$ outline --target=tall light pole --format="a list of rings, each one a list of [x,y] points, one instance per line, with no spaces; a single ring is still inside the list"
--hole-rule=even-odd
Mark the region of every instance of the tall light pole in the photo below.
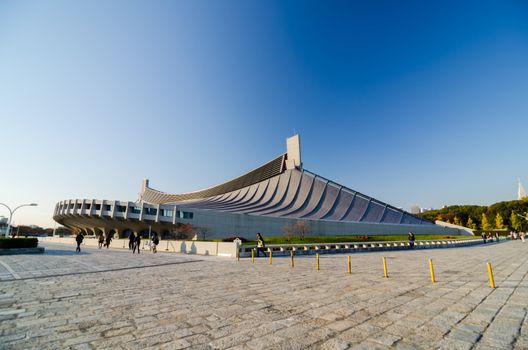
[[[15,211],[20,208],[26,206],[37,206],[37,204],[36,203],[24,204],[17,207],[12,210],[11,209],[9,206],[3,203],[0,203],[0,205],[1,205],[7,208],[10,214],[8,220],[7,228],[6,231],[5,236],[8,237],[10,230],[12,217]]]

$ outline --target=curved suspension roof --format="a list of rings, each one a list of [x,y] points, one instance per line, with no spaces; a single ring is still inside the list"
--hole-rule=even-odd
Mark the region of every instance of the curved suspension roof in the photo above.
[[[299,166],[288,166],[288,152],[276,158],[260,167],[232,180],[210,188],[194,192],[179,194],[170,194],[155,190],[149,187],[146,180],[139,198],[146,202],[154,204],[174,204],[184,208],[254,215],[303,219],[396,224],[416,224],[435,225],[432,222],[422,219],[400,209],[343,186],[303,169]]]

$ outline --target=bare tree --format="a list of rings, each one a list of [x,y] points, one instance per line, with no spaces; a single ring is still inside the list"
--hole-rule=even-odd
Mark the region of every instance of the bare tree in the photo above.
[[[196,235],[197,231],[195,227],[191,224],[187,224],[182,223],[178,224],[175,230],[175,238],[181,240],[187,240],[191,239]]]
[[[309,224],[307,221],[302,220],[298,220],[295,225],[296,227],[297,235],[301,238],[299,239],[304,240],[305,236],[309,233],[310,229]]]
[[[206,240],[206,238],[210,230],[210,227],[208,226],[200,226],[196,227],[196,232],[197,230],[198,234],[202,236],[202,240]]]
[[[295,229],[294,224],[287,224],[283,226],[283,231],[287,241],[289,242],[290,241],[295,237]]]
[[[305,236],[309,233],[310,229],[308,222],[303,220],[299,220],[293,224],[288,224],[284,226],[283,227],[283,231],[287,240],[287,241],[291,241],[294,237],[299,237],[300,240],[304,240]]]

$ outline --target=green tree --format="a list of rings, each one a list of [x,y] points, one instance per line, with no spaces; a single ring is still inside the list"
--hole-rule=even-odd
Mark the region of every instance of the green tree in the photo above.
[[[477,225],[476,225],[471,217],[469,217],[467,222],[466,227],[467,227],[474,230],[477,229]]]
[[[462,223],[458,216],[455,216],[454,219],[454,224],[457,225],[462,226]]]
[[[499,213],[497,213],[495,217],[495,228],[498,229],[502,229],[506,228],[504,224],[504,221],[502,215]]]
[[[512,210],[510,217],[510,225],[511,229],[518,232],[521,231],[522,222],[518,215],[514,212]]]
[[[488,231],[492,229],[492,227],[485,213],[482,213],[481,225],[481,229],[484,231]]]

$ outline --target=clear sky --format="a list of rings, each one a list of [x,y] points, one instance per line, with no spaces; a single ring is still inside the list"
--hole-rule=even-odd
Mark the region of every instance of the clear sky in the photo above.
[[[11,206],[36,201],[40,206],[20,209],[13,218],[15,224],[34,224],[53,227],[52,214],[55,203],[64,199],[86,198],[136,200],[143,178],[149,178],[153,188],[168,192],[186,192],[221,183],[274,158],[285,151],[285,138],[296,132],[301,133],[304,168],[383,201],[409,210],[410,206],[435,207],[452,204],[487,204],[516,198],[516,178],[528,185],[528,2],[522,1],[270,1],[25,1],[0,1],[0,142],[1,148],[0,201]]]

